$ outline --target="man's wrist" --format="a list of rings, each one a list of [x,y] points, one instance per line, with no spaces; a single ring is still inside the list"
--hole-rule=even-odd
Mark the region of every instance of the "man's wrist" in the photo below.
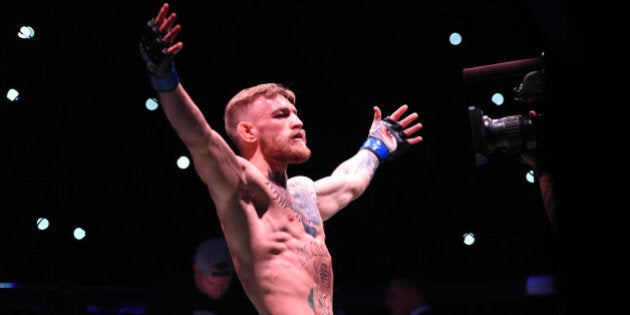
[[[378,158],[381,164],[382,163],[388,158],[388,157],[390,153],[388,148],[387,147],[382,141],[377,138],[373,137],[368,137],[363,144],[362,143],[361,149],[366,149],[372,151]]]
[[[175,66],[173,66],[171,71],[167,75],[163,77],[158,77],[152,74],[149,75],[150,81],[152,86],[156,91],[161,92],[166,92],[174,90],[180,82]]]

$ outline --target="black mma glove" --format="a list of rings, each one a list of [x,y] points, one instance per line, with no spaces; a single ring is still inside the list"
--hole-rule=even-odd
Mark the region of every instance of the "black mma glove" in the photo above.
[[[386,160],[391,160],[401,155],[410,145],[407,140],[408,136],[404,132],[403,127],[398,122],[393,120],[389,116],[383,119],[373,122],[367,139],[360,148],[363,149],[367,149],[375,153],[382,164]]]
[[[146,64],[152,86],[157,91],[171,91],[179,84],[179,78],[173,62],[175,55],[168,52],[169,44],[161,40],[165,34],[159,31],[159,26],[155,24],[155,19],[150,19],[143,29],[141,34],[139,46],[140,55]]]

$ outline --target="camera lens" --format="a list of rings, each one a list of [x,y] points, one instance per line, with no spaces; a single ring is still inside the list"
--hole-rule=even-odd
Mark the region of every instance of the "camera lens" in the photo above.
[[[515,115],[506,116],[498,119],[493,119],[486,115],[484,115],[482,110],[473,106],[469,106],[469,117],[471,125],[472,138],[476,164],[481,165],[486,163],[489,157],[495,150],[500,149],[507,153],[520,153],[536,147],[538,138],[538,127],[535,123],[529,116]]]
[[[491,152],[495,149],[502,149],[511,152],[520,152],[524,149],[526,144],[535,139],[535,129],[532,121],[528,116],[512,115],[497,119],[492,119],[484,115],[483,117],[483,121],[488,139],[489,151]]]

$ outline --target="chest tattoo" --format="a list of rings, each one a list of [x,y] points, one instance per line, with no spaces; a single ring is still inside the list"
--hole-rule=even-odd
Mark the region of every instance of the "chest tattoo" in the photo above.
[[[274,196],[274,200],[283,207],[291,210],[295,213],[305,229],[305,232],[314,237],[317,235],[317,228],[323,224],[317,208],[315,193],[307,184],[301,181],[290,181],[287,189],[284,188],[277,185],[271,181],[267,181],[266,184],[268,185]]]

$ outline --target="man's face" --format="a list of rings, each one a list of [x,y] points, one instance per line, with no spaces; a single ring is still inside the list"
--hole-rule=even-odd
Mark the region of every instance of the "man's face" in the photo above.
[[[195,281],[199,290],[204,294],[215,300],[219,299],[226,293],[230,286],[232,279],[232,275],[220,276],[211,276],[207,275],[200,271],[196,270],[195,273]]]
[[[279,96],[274,99],[268,99],[260,98],[255,102],[254,107],[259,109],[256,126],[259,132],[259,143],[261,150],[267,157],[289,164],[303,163],[309,159],[311,152],[306,143],[306,134],[303,128],[303,124],[297,115],[297,111],[294,105],[289,102],[286,98]]]

